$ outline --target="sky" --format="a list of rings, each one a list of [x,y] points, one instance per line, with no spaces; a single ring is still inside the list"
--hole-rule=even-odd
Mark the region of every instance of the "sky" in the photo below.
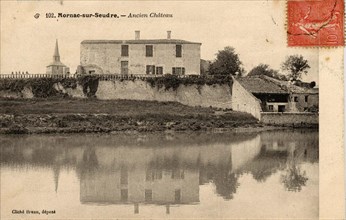
[[[79,64],[80,48],[81,41],[88,39],[98,39],[121,40],[134,39],[134,30],[140,30],[142,39],[164,39],[168,30],[172,31],[172,38],[192,41],[202,43],[201,50],[201,59],[213,60],[217,52],[227,46],[232,46],[238,54],[247,72],[259,64],[267,64],[277,70],[288,55],[301,54],[307,59],[311,67],[307,75],[302,77],[304,81],[318,81],[318,48],[287,48],[285,27],[286,23],[286,1],[275,0],[255,1],[205,1],[140,1],[102,1],[102,3],[94,1],[1,1],[1,74],[10,73],[14,71],[27,71],[31,73],[45,73],[47,65],[52,62],[55,42],[58,38],[61,61],[74,72]],[[57,17],[59,13],[86,13],[137,14],[148,14],[153,13],[173,14],[172,18],[68,18],[46,18],[46,13],[54,13]],[[41,14],[38,20],[33,16],[37,13]]]

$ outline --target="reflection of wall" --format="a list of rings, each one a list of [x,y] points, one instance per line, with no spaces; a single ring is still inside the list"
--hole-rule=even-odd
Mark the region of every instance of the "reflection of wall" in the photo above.
[[[261,134],[261,138],[262,148],[264,148],[267,154],[271,152],[276,153],[282,152],[287,154],[285,155],[290,155],[295,157],[304,158],[312,162],[318,161],[319,144],[318,135],[313,131],[301,131],[293,131],[289,132],[285,131],[281,131],[269,132]]]
[[[250,161],[258,155],[260,151],[260,138],[258,135],[257,137],[251,140],[239,143],[233,145],[232,150],[232,159],[231,157],[232,165],[232,169],[233,171],[238,169],[242,167],[246,162]]]

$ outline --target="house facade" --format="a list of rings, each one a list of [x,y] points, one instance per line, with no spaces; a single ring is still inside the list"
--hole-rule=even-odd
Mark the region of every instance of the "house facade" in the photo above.
[[[83,69],[83,73],[90,74],[94,73],[101,74],[142,74],[161,75],[165,74],[184,75],[200,75],[200,51],[201,43],[192,42],[183,40],[171,39],[171,33],[167,32],[167,39],[140,39],[140,32],[136,31],[134,40],[85,40],[81,42],[80,57],[80,63]]]
[[[300,86],[295,85],[291,82],[287,81],[283,81],[266,76],[253,76],[249,77],[245,77],[237,78],[237,81],[249,92],[253,95],[261,102],[262,112],[317,112],[319,104],[319,93],[317,88],[308,88]]]
[[[289,93],[289,98],[288,102],[289,106],[289,111],[292,112],[314,112],[318,111],[319,101],[319,89],[317,88],[312,88],[310,87],[310,83],[300,83],[300,85],[296,85],[295,82],[278,80],[270,77],[265,76],[266,79],[271,81],[275,83],[281,87],[286,89]]]

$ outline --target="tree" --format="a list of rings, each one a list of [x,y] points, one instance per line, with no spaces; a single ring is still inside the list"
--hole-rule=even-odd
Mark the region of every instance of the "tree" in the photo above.
[[[278,79],[283,80],[287,80],[285,76],[280,74],[279,73],[277,70],[274,70],[269,67],[269,65],[265,64],[259,64],[259,65],[253,68],[248,74],[248,76],[259,76],[263,75]]]
[[[302,73],[307,74],[308,71],[307,71],[310,67],[307,60],[302,57],[304,56],[300,55],[290,55],[292,56],[288,56],[284,62],[282,63],[281,67],[283,71],[287,71],[288,73],[288,77],[294,80],[296,80],[301,79]]]
[[[239,59],[239,57],[237,53],[235,53],[235,49],[232,47],[226,47],[222,50],[218,51],[216,59],[210,65],[209,69],[209,73],[212,75],[240,75],[245,72],[242,66],[242,62]]]

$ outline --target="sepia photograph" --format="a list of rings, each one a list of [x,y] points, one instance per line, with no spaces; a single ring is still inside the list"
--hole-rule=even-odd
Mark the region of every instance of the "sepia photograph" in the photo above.
[[[320,219],[324,218],[343,219],[345,215],[343,133],[343,90],[344,2],[340,0],[310,1],[277,0],[181,1],[1,1],[0,136],[0,219]]]

